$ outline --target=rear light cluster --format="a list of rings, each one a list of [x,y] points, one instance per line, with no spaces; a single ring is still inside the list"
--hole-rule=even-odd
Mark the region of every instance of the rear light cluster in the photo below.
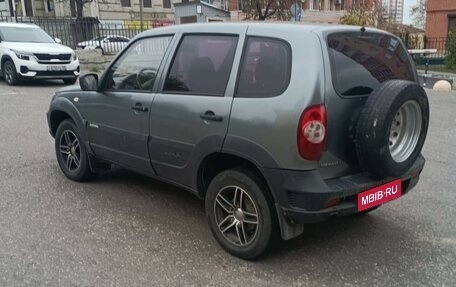
[[[298,141],[298,149],[300,154],[304,159],[311,160],[318,160],[321,156],[325,145],[326,139],[327,121],[326,114],[326,110],[323,104],[316,106],[312,106],[306,109],[302,114],[299,122],[297,139]]]

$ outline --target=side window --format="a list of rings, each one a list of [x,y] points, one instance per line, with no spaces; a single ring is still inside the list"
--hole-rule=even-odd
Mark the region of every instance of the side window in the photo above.
[[[327,39],[329,53],[332,69],[333,84],[337,92],[343,96],[351,96],[368,95],[378,88],[382,82],[394,79],[400,79],[414,81],[414,75],[407,51],[404,46],[398,38],[386,34],[363,32],[344,32],[338,33],[330,34]]]
[[[160,37],[148,38],[139,40],[129,47],[127,51],[122,55],[112,67],[108,75],[107,84],[107,90],[133,90],[150,91],[153,87],[160,64],[171,39],[171,36]]]
[[[285,42],[277,39],[254,37],[249,37],[247,43],[242,59],[236,97],[253,97],[257,98],[278,96],[284,92],[288,86],[290,81],[291,67],[291,50],[289,45]]]
[[[179,47],[175,55],[165,83],[164,92],[174,93],[191,94],[218,96],[224,96],[231,70],[238,40],[238,36],[206,35],[186,35],[181,42]]]

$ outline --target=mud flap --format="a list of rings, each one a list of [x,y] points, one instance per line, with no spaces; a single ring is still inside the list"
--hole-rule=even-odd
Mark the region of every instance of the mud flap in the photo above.
[[[288,240],[298,236],[303,233],[305,227],[301,224],[296,223],[289,219],[285,211],[283,211],[277,203],[275,204],[279,223],[281,232],[281,236],[283,240]]]

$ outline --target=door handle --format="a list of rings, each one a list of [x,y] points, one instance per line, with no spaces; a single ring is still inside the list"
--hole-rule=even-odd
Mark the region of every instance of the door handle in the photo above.
[[[137,103],[131,107],[133,110],[143,112],[147,112],[148,110],[148,108],[143,106],[141,103]]]
[[[221,122],[223,119],[224,118],[220,116],[216,116],[213,111],[206,111],[205,113],[200,115],[200,118],[207,121],[212,121]]]

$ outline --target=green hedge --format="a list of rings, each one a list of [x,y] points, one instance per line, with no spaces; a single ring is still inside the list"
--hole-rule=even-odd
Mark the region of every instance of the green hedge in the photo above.
[[[448,35],[447,42],[447,46],[448,52],[446,60],[446,64],[447,68],[454,69],[456,68],[456,30],[451,30]]]

